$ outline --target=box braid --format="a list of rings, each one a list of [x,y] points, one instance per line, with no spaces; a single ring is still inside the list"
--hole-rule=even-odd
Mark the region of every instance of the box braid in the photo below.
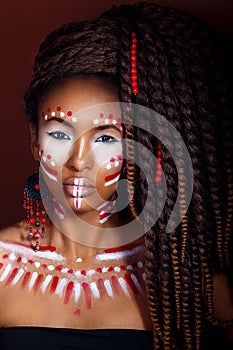
[[[221,71],[221,58],[215,48],[212,36],[195,18],[181,11],[160,6],[156,4],[143,2],[132,5],[121,5],[103,13],[97,20],[77,21],[65,25],[49,34],[40,47],[35,62],[32,80],[25,94],[26,111],[29,121],[37,125],[38,117],[37,113],[39,104],[50,89],[61,81],[75,75],[95,75],[118,89],[119,101],[136,103],[156,111],[167,118],[182,136],[192,160],[194,175],[194,185],[191,203],[186,213],[186,185],[189,177],[184,171],[183,154],[178,141],[166,133],[167,146],[161,145],[162,165],[167,186],[166,202],[156,223],[151,226],[154,216],[162,208],[157,208],[162,200],[164,193],[160,184],[154,184],[149,192],[145,176],[133,160],[137,159],[153,180],[155,165],[144,148],[139,150],[134,144],[135,139],[156,155],[158,140],[142,129],[154,130],[155,126],[163,133],[163,129],[159,121],[155,121],[152,113],[147,108],[143,116],[138,113],[132,115],[129,109],[124,110],[124,119],[127,142],[126,146],[127,175],[131,212],[136,218],[142,210],[146,198],[149,204],[142,220],[151,227],[144,236],[148,298],[154,330],[154,349],[201,349],[205,328],[210,322],[214,325],[225,325],[230,323],[217,321],[213,315],[213,274],[220,271],[226,272],[232,268],[230,249],[231,248],[233,199],[232,190],[232,140],[231,107]],[[166,233],[166,227],[176,201],[178,191],[177,178],[177,170],[168,148],[172,148],[178,158],[180,195],[179,200],[180,212],[183,218],[180,224],[170,233]],[[130,83],[131,31],[137,32],[137,70],[139,93],[135,96],[132,92]],[[131,126],[136,122],[137,128]]]

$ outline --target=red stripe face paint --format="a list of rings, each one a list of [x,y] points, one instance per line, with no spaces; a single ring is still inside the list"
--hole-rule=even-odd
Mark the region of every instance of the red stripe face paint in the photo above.
[[[104,252],[105,253],[120,252],[132,249],[139,246],[143,246],[143,243],[141,242],[134,242],[123,246],[110,248],[105,249]]]
[[[19,269],[18,268],[14,268],[11,273],[6,282],[6,286],[8,286],[13,280],[17,273]]]
[[[35,293],[37,292],[40,287],[44,277],[44,275],[40,274],[37,276],[37,278],[35,282],[34,287],[33,289]]]
[[[23,278],[22,283],[22,289],[24,289],[27,285],[28,282],[31,275],[31,272],[26,272]]]
[[[73,291],[74,283],[73,281],[70,281],[67,286],[66,289],[65,293],[64,304],[68,304],[69,303],[72,292]]]
[[[120,286],[116,277],[117,276],[111,276],[111,280],[113,288],[114,288],[114,293],[115,291],[116,295],[119,295],[120,291]]]
[[[91,309],[91,296],[89,284],[85,282],[84,283],[83,281],[82,286],[84,292],[85,298],[87,309]]]
[[[58,284],[59,278],[58,276],[54,276],[52,282],[50,289],[50,292],[51,294],[54,293]]]
[[[138,293],[138,290],[130,277],[127,273],[126,273],[124,277],[127,283],[133,292],[136,294]]]
[[[120,171],[117,171],[116,173],[109,175],[108,175],[104,178],[105,182],[105,186],[109,186],[114,183],[118,181],[121,173],[121,169]]]
[[[104,280],[101,278],[99,278],[97,282],[99,291],[100,292],[100,296],[103,297],[106,295],[106,291],[104,285]]]
[[[47,164],[43,163],[43,167],[45,168],[46,172],[47,172],[52,175],[54,176],[58,176],[58,171],[55,170],[49,167]]]

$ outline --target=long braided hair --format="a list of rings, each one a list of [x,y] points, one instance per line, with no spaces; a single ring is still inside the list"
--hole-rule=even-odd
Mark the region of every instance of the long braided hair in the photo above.
[[[40,47],[35,61],[33,78],[25,94],[26,113],[30,121],[37,124],[37,111],[42,98],[56,83],[73,75],[90,74],[114,82],[122,102],[132,102],[155,110],[166,118],[177,129],[185,143],[192,161],[194,176],[194,182],[192,198],[187,212],[183,213],[186,203],[185,185],[188,180],[185,172],[181,172],[179,185],[180,194],[179,201],[180,211],[184,214],[181,223],[170,233],[166,233],[166,225],[174,207],[177,195],[177,170],[168,149],[161,144],[162,166],[167,185],[166,202],[157,222],[147,231],[144,237],[148,300],[153,324],[155,349],[200,349],[205,325],[221,323],[214,318],[213,309],[213,274],[221,271],[226,272],[231,268],[230,251],[231,247],[233,199],[232,164],[232,138],[231,111],[221,69],[221,58],[214,45],[212,35],[194,18],[184,12],[150,3],[142,3],[131,5],[121,5],[105,12],[97,20],[77,21],[65,25],[49,34]],[[150,131],[155,120],[136,115],[138,128],[131,127],[134,118],[129,114],[125,116],[127,143],[127,156],[140,158],[153,179],[154,173],[154,166],[143,149],[138,152],[132,141],[136,139],[154,153],[158,142],[150,134],[143,131],[143,126],[146,122]],[[155,192],[148,190],[146,181],[141,181],[143,174],[133,161],[129,161],[127,168],[128,191],[131,199],[130,208],[133,215],[137,216],[144,204],[138,199],[146,197],[151,204],[143,220],[150,223],[157,209],[153,205],[155,196],[162,196],[162,190],[158,187]],[[136,32],[137,40],[137,71],[139,92],[135,97],[132,93],[130,81],[131,35],[132,31]],[[182,150],[177,146],[176,154],[182,161]],[[168,140],[172,145],[175,140]]]

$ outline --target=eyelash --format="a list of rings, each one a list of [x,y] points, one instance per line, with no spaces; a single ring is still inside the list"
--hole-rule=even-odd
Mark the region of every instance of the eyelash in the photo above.
[[[63,132],[59,131],[56,131],[52,132],[48,132],[48,135],[56,139],[61,140],[70,140],[70,137],[66,134]]]
[[[99,136],[95,141],[96,142],[111,143],[118,142],[118,140],[112,136],[104,134],[104,135]],[[102,139],[102,140],[99,139],[103,138]]]
[[[49,133],[47,134],[55,139],[60,140],[70,140],[70,138],[66,133],[59,131],[56,131],[52,132],[47,132]],[[104,135],[99,136],[95,141],[95,142],[110,143],[114,143],[119,141],[114,137],[109,135],[104,134]]]

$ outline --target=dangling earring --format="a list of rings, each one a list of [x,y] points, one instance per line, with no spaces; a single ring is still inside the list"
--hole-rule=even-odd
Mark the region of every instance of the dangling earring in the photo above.
[[[24,191],[24,199],[23,206],[26,212],[26,223],[30,223],[30,227],[28,237],[31,241],[34,237],[36,240],[35,246],[33,248],[36,252],[40,250],[39,242],[39,238],[44,238],[45,232],[45,225],[49,225],[49,219],[43,206],[42,200],[40,192],[39,177],[39,173],[35,173],[27,179]],[[33,227],[34,226],[37,228],[33,229]]]

